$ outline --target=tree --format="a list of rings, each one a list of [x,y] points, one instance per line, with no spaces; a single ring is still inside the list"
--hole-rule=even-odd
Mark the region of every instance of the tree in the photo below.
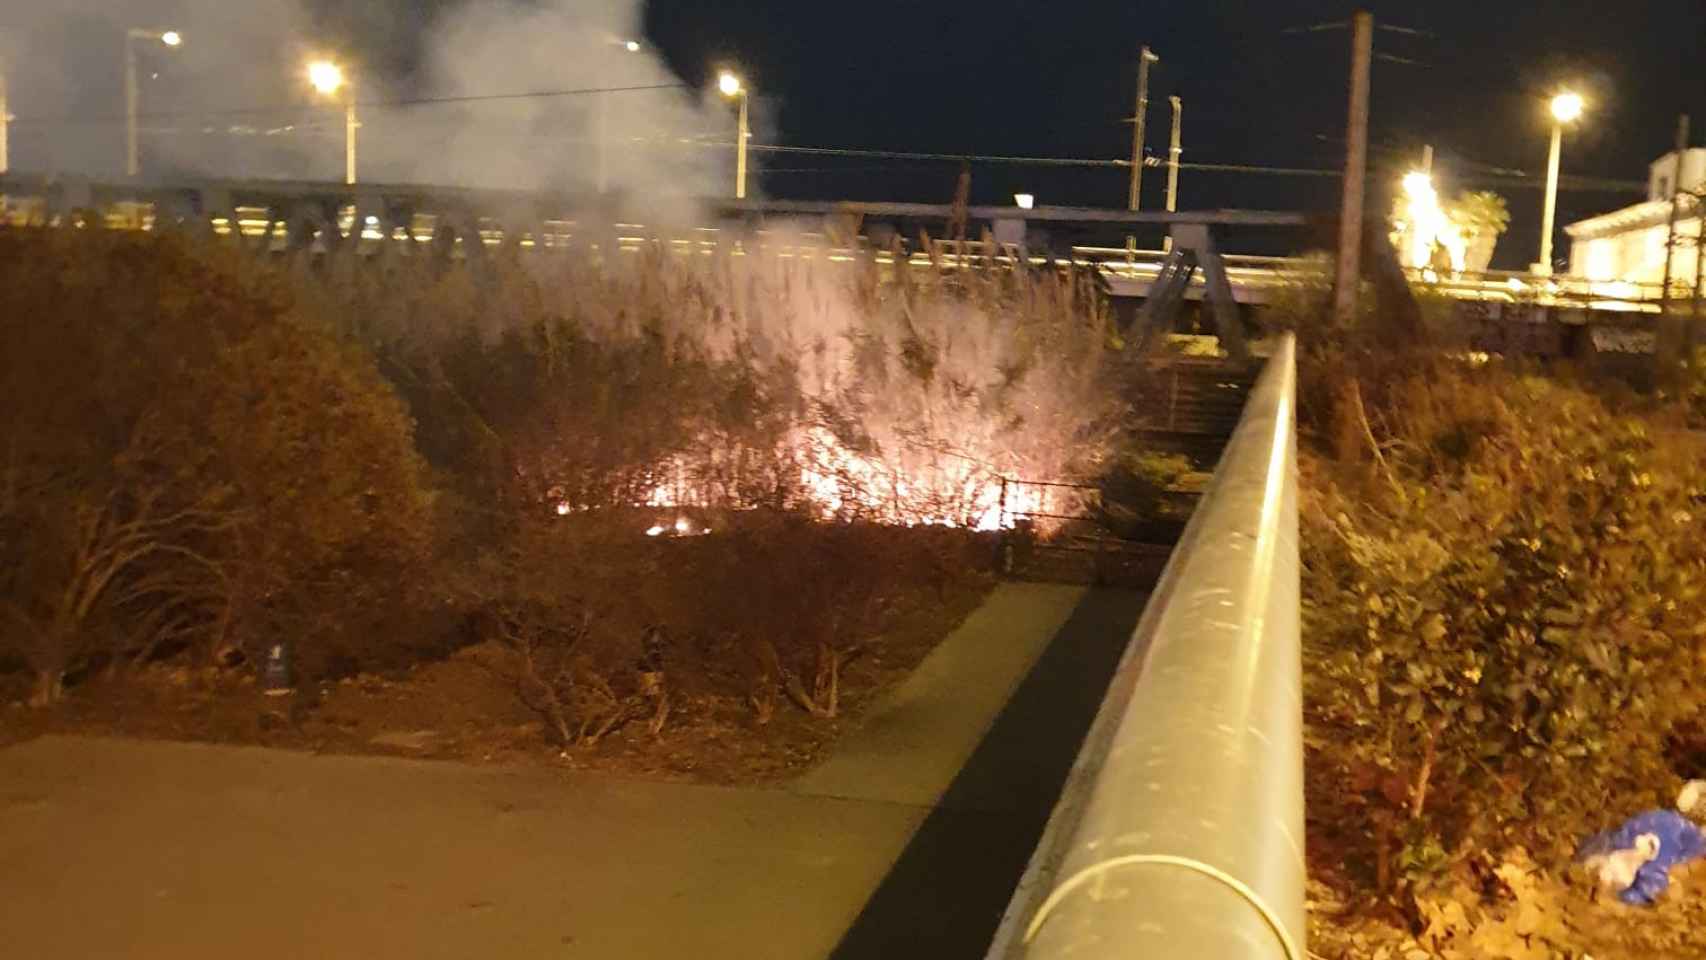
[[[395,595],[396,575],[425,556],[427,498],[403,409],[368,360],[300,309],[285,282],[243,261],[237,252],[174,236],[77,231],[0,230],[0,332],[9,348],[0,355],[0,515],[0,648],[24,660],[36,674],[35,703],[58,700],[67,675],[101,660],[148,657],[161,648],[257,645],[285,628],[305,628],[310,649],[348,628],[327,623],[380,596]]]
[[[1484,273],[1489,267],[1498,239],[1509,226],[1510,216],[1506,202],[1502,196],[1487,191],[1461,193],[1448,210],[1448,215],[1462,232],[1467,245],[1465,268],[1470,273]]]

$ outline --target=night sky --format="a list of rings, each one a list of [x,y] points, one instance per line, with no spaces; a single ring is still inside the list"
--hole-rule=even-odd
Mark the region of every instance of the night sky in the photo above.
[[[459,63],[458,47],[445,47],[446,24],[470,20],[500,36],[488,60],[466,66],[450,93],[499,93],[582,85],[575,36],[534,35],[525,14],[543,7],[617,21],[642,19],[644,39],[683,82],[704,90],[721,64],[740,69],[754,91],[756,143],[941,153],[1120,159],[1128,156],[1137,49],[1146,42],[1163,58],[1153,71],[1148,143],[1152,156],[1165,156],[1170,94],[1183,96],[1185,161],[1333,170],[1342,164],[1349,38],[1346,30],[1297,30],[1347,20],[1354,4],[1321,0],[978,0],[649,0],[268,0],[297,18],[237,23],[252,5],[193,0],[132,0],[119,4],[0,0],[0,40],[30,38],[11,49],[16,113],[29,114],[14,126],[14,161],[70,169],[117,158],[115,24],[183,16],[192,37],[248,38],[219,62],[217,44],[196,42],[176,56],[149,54],[150,68],[166,75],[144,94],[149,108],[182,111],[280,102],[302,94],[267,87],[296,77],[301,34],[343,51],[363,66],[364,96],[382,100],[447,92],[430,63]],[[1565,140],[1564,174],[1645,183],[1647,164],[1671,147],[1677,113],[1691,111],[1699,120],[1695,143],[1706,143],[1706,3],[1701,0],[1431,0],[1372,4],[1381,29],[1373,81],[1372,183],[1387,190],[1431,143],[1443,192],[1485,187],[1507,196],[1515,219],[1496,264],[1524,266],[1535,245],[1548,133],[1545,100],[1566,85],[1587,95],[1589,112]],[[760,153],[758,191],[773,198],[949,201],[959,164]],[[431,158],[453,141],[478,170],[526,153],[541,167],[572,165],[502,111],[522,105],[488,104],[463,111],[487,122],[478,134],[406,132],[377,110],[369,111],[366,161],[379,177],[441,176],[386,160],[385,148]],[[977,164],[972,167],[973,201],[1002,204],[1023,190],[1045,204],[1124,205],[1126,170]],[[1180,188],[1184,208],[1336,209],[1334,179],[1186,170]],[[183,146],[182,170],[236,175],[280,175],[250,160],[228,159],[167,129],[150,129],[145,147],[157,169],[172,169],[165,148]],[[329,176],[338,156],[332,133],[295,135],[290,176]],[[1563,224],[1638,200],[1640,192],[1568,188],[1558,216]],[[732,108],[690,90],[674,97],[701,122],[735,132]],[[720,188],[727,176],[715,168],[682,179],[682,190]],[[1161,206],[1165,171],[1145,174],[1144,206]],[[271,43],[277,65],[247,67]],[[31,48],[43,50],[34,74],[20,71]],[[529,43],[532,69],[508,70]],[[57,102],[40,91],[75,80]],[[53,19],[50,31],[5,26]],[[407,112],[429,122],[456,110]],[[84,127],[54,125],[67,112]],[[563,99],[565,116],[584,105]]]
[[[1342,164],[1348,33],[1286,33],[1289,28],[1346,20],[1353,4],[1325,2],[1144,2],[1137,0],[805,3],[798,0],[651,0],[645,17],[650,38],[685,79],[701,79],[716,62],[739,63],[765,99],[772,128],[759,134],[785,144],[927,151],[1113,158],[1128,154],[1137,47],[1148,42],[1163,59],[1153,70],[1149,149],[1164,156],[1171,94],[1184,98],[1185,160],[1322,168]],[[1544,172],[1548,127],[1542,103],[1558,87],[1568,84],[1589,96],[1590,112],[1565,142],[1565,174],[1645,181],[1647,163],[1671,147],[1678,112],[1694,112],[1706,143],[1706,4],[1696,0],[1429,1],[1370,5],[1379,22],[1431,33],[1376,32],[1377,53],[1416,62],[1377,61],[1373,78],[1372,160],[1396,175],[1433,143],[1444,188],[1486,185],[1509,198],[1515,219],[1499,261],[1519,265],[1539,226],[1539,188],[1476,182],[1491,167]],[[774,156],[763,184],[772,196],[946,201],[952,193],[955,166]],[[1121,205],[1125,197],[1125,171],[975,166],[973,198],[1000,203],[1018,188],[1035,192],[1040,202]],[[1332,209],[1335,184],[1302,178],[1186,172],[1181,187],[1181,206]],[[1640,199],[1628,194],[1567,190],[1560,198],[1561,223]],[[1165,176],[1154,169],[1145,175],[1145,207],[1160,206]]]

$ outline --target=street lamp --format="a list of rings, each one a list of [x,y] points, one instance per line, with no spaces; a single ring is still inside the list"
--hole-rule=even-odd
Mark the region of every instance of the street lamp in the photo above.
[[[598,98],[597,117],[595,187],[598,194],[602,195],[607,192],[608,184],[609,108],[612,91],[606,90],[597,94]],[[627,53],[639,53],[643,48],[640,41],[634,39],[612,40]]]
[[[336,96],[340,90],[345,91],[345,183],[351,186],[357,182],[357,131],[358,125],[353,88],[342,68],[334,62],[326,60],[317,60],[310,63],[307,68],[308,80],[317,92],[326,97]]]
[[[157,31],[131,27],[126,33],[124,43],[124,65],[126,112],[126,172],[129,177],[137,177],[140,171],[138,121],[139,94],[137,41],[157,42],[169,48],[178,48],[183,42],[182,34],[175,30]]]
[[[8,137],[10,116],[8,106],[7,83],[5,70],[7,65],[0,59],[0,174],[6,174],[9,169],[9,144]],[[4,214],[4,201],[0,198],[0,215]]]
[[[746,193],[748,141],[750,137],[749,126],[749,91],[739,76],[727,70],[720,72],[718,79],[718,89],[725,97],[738,98],[739,106],[739,114],[737,134],[737,152],[736,199],[746,199]]]
[[[1546,192],[1544,204],[1539,260],[1533,267],[1533,272],[1540,276],[1549,276],[1552,271],[1552,248],[1561,157],[1561,146],[1564,126],[1579,119],[1586,107],[1582,96],[1566,90],[1553,97],[1549,105],[1554,122],[1551,135]]]

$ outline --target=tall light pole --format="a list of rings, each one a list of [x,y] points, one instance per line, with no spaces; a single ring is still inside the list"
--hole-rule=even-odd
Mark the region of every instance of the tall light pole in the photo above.
[[[9,169],[9,142],[8,138],[10,117],[7,90],[7,83],[4,60],[0,58],[0,174],[7,173]]]
[[[344,91],[345,121],[345,181],[349,186],[357,183],[357,130],[359,125],[357,119],[353,85],[349,83],[343,69],[335,63],[327,60],[318,60],[310,63],[307,69],[310,84],[323,96],[335,96],[340,90]]]
[[[1179,96],[1171,96],[1169,100],[1172,110],[1172,121],[1169,151],[1168,174],[1165,210],[1170,213],[1177,211],[1177,193],[1182,147],[1181,137],[1182,101]],[[1170,232],[1164,241],[1164,249],[1170,253],[1172,247],[1172,238]]]
[[[608,187],[609,105],[612,94],[609,90],[598,94],[597,118],[595,136],[596,140],[595,181],[596,192],[601,195],[607,192]],[[624,51],[630,54],[639,53],[643,48],[639,40],[628,39],[613,41]]]
[[[1551,276],[1553,268],[1552,256],[1557,194],[1561,161],[1561,147],[1564,126],[1578,119],[1583,112],[1585,104],[1581,96],[1572,92],[1561,92],[1550,101],[1549,108],[1554,121],[1551,134],[1546,191],[1544,201],[1539,260],[1533,265],[1532,272],[1538,276]]]
[[[746,199],[748,141],[750,137],[749,124],[749,91],[739,76],[726,70],[719,73],[718,88],[724,96],[738,99],[739,111],[737,135],[737,150],[736,199]]]
[[[1145,44],[1140,50],[1136,99],[1133,122],[1133,138],[1130,180],[1128,198],[1128,211],[1137,212],[1140,207],[1143,152],[1145,141],[1150,66],[1161,59]],[[1136,239],[1134,234],[1128,236],[1127,252],[1136,252]]]
[[[139,89],[137,41],[157,42],[169,48],[175,48],[182,44],[182,35],[174,30],[157,31],[131,27],[124,37],[124,67],[126,114],[126,175],[134,178],[140,174],[138,116],[140,93]]]

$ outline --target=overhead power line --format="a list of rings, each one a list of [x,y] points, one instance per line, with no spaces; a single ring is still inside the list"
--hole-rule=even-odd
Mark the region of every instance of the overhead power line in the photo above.
[[[687,84],[676,82],[653,84],[446,96],[422,97],[382,100],[357,100],[357,108],[403,108],[464,103],[542,99],[649,91],[690,89]],[[315,104],[305,102],[264,106],[199,110],[146,111],[137,113],[138,119],[184,119],[271,114],[315,109]],[[67,126],[121,124],[128,118],[122,114],[100,115],[71,114],[56,116],[13,115],[13,125],[31,124]]]

